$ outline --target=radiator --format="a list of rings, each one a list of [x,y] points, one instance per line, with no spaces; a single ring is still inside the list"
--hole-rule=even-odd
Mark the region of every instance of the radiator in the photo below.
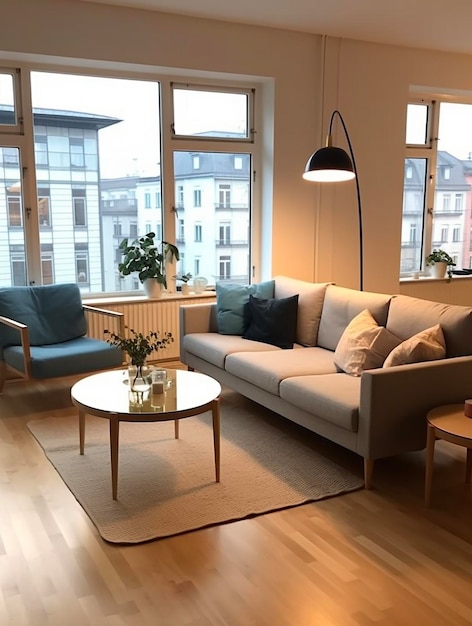
[[[180,352],[179,339],[179,307],[184,304],[194,304],[214,302],[216,297],[208,296],[201,297],[195,296],[185,297],[177,295],[171,299],[134,301],[129,303],[114,303],[87,301],[88,305],[123,313],[125,326],[147,335],[151,331],[157,331],[161,334],[171,332],[174,340],[168,347],[152,354],[152,360],[178,360]],[[86,313],[88,325],[88,336],[100,339],[104,339],[104,330],[117,331],[113,318],[91,313]]]

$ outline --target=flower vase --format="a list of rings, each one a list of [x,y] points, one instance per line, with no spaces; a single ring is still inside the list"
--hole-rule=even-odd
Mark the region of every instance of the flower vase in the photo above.
[[[141,364],[130,364],[128,367],[128,374],[129,386],[131,391],[141,393],[149,392],[152,380],[152,369],[146,365],[146,363]]]

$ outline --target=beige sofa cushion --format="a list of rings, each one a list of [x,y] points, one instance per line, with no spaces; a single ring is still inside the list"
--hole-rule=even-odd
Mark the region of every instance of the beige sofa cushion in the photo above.
[[[296,339],[296,343],[307,346],[316,346],[319,326],[325,293],[328,283],[312,283],[283,276],[275,276],[275,286],[274,295],[277,300],[299,294]]]
[[[366,309],[351,320],[341,337],[334,354],[334,362],[343,372],[355,376],[360,376],[363,370],[374,369],[382,366],[388,355],[401,341],[383,327],[378,325],[370,312]]]
[[[308,348],[300,346],[297,348],[272,352],[247,353],[241,352],[231,354],[226,358],[225,367],[226,371],[274,395],[279,395],[279,385],[282,380],[291,376],[299,376],[311,374],[329,374],[337,371],[333,361],[333,352],[315,347]]]
[[[389,354],[384,363],[383,368],[406,364],[433,360],[445,358],[446,354],[446,346],[443,332],[439,324],[438,324],[417,334],[401,343]]]
[[[359,291],[328,284],[325,296],[318,335],[318,346],[334,351],[345,329],[351,320],[364,309],[368,309],[380,326],[385,326],[386,322],[389,304],[391,297],[390,295]]]
[[[464,356],[472,354],[472,308],[463,306],[443,304],[402,295],[392,297],[386,325],[387,329],[393,334],[403,340],[407,339],[420,332],[439,323],[443,331],[446,345],[446,357]]]
[[[264,351],[283,351],[274,345],[244,339],[236,335],[224,335],[217,333],[193,333],[184,336],[182,341],[184,351],[188,352],[212,364],[224,369],[227,355],[236,352],[244,351],[245,352],[255,351],[259,352]]]
[[[282,381],[280,385],[280,394],[281,398],[301,409],[317,416],[328,422],[353,432],[357,432],[359,421],[360,389],[361,378],[350,376],[346,374],[338,373],[319,376],[304,376],[289,378]]]

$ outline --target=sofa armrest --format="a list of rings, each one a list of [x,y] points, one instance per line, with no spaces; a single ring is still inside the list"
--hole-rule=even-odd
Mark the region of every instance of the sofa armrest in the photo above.
[[[181,336],[192,333],[218,332],[216,312],[216,303],[202,303],[198,304],[181,305],[179,313],[180,317],[180,330]]]
[[[440,405],[461,403],[472,395],[472,356],[466,356],[399,366],[390,368],[369,370],[362,373],[358,441],[358,453],[367,459],[375,459],[424,448],[426,444],[426,415],[429,410]]]

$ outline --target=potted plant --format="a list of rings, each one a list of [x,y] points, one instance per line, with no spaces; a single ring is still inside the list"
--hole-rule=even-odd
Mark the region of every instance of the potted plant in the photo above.
[[[152,331],[145,335],[125,326],[126,336],[121,336],[106,329],[103,334],[107,336],[106,341],[110,344],[118,347],[128,355],[130,365],[128,367],[130,389],[140,391],[150,386],[150,372],[146,366],[146,359],[152,352],[164,349],[174,340],[171,332],[167,332],[160,335],[158,331]]]
[[[180,273],[174,276],[175,279],[182,282],[181,288],[181,292],[183,295],[187,295],[189,293],[190,287],[188,283],[192,277],[192,273],[188,272],[184,274]]]
[[[451,256],[445,251],[441,249],[434,249],[426,258],[426,265],[431,267],[433,276],[437,278],[444,278],[447,273],[449,280],[452,276],[452,268],[456,265]]]
[[[167,285],[166,262],[178,261],[180,258],[179,252],[177,247],[169,242],[163,241],[157,245],[154,241],[155,233],[151,232],[142,237],[136,238],[130,243],[126,237],[118,246],[124,259],[118,265],[118,269],[124,277],[136,271],[149,297],[159,297],[163,288],[167,290]]]

